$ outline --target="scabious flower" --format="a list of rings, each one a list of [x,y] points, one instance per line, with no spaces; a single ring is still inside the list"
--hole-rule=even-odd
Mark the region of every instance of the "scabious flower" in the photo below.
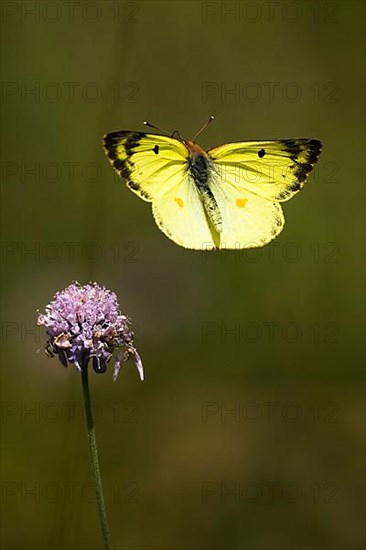
[[[73,363],[80,372],[91,363],[95,372],[100,373],[105,372],[109,361],[115,356],[114,371],[114,380],[116,380],[122,362],[132,357],[142,381],[144,377],[142,361],[133,343],[134,335],[130,328],[130,322],[129,318],[121,314],[116,294],[96,283],[84,285],[75,282],[56,294],[53,301],[47,305],[45,313],[38,316],[37,324],[45,326],[48,338],[45,350],[50,357],[57,355],[64,366]]]

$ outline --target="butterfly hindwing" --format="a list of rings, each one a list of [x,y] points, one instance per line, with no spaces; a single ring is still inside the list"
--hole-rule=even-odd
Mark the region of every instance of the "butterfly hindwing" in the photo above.
[[[218,241],[215,242],[215,234],[211,231],[208,219],[199,192],[190,177],[186,175],[181,182],[170,189],[164,195],[153,201],[152,209],[155,220],[160,229],[170,238],[175,242],[183,247],[197,250],[208,249],[213,249],[217,247]]]
[[[279,203],[264,198],[247,190],[244,186],[234,185],[220,177],[220,173],[217,169],[211,180],[210,185],[222,217],[222,230],[220,234],[220,249],[238,249],[258,247],[265,245],[281,232],[284,224],[284,219],[282,209]]]

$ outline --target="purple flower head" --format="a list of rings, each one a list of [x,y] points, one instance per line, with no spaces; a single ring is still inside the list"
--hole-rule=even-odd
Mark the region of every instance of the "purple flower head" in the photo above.
[[[117,350],[114,367],[114,380],[116,380],[122,362],[132,357],[142,381],[144,377],[143,366],[139,355],[133,344],[134,335],[130,328],[130,321],[125,315],[121,315],[116,294],[96,283],[91,283],[83,286],[75,282],[56,294],[53,301],[46,306],[46,312],[38,316],[37,324],[45,326],[48,337],[47,344],[45,349],[48,356],[58,355],[61,362],[65,367],[70,363],[74,363],[79,371],[87,367],[91,360],[94,371],[101,374],[106,371],[107,364]]]

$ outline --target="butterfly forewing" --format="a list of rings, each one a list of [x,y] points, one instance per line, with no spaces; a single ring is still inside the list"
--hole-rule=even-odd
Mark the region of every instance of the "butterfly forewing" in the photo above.
[[[277,201],[285,201],[289,199],[302,188],[321,151],[321,143],[317,140],[312,140],[304,138],[289,140],[246,142],[240,142],[223,145],[209,150],[208,153],[217,167],[222,181],[243,188],[264,198]]]
[[[128,131],[121,131],[107,134],[104,139],[104,146],[114,167],[121,176],[126,179],[129,187],[143,199],[151,202],[170,190],[184,170],[188,155],[187,150],[181,142],[176,139],[164,136]]]

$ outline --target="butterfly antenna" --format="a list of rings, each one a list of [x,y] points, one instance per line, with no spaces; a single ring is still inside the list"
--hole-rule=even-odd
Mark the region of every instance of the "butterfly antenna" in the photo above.
[[[196,141],[195,140],[207,127],[214,119],[214,117],[215,116],[211,115],[208,120],[195,135],[192,140],[192,141]]]
[[[163,129],[161,129],[152,124],[147,121],[143,121],[143,123],[144,125],[157,130],[168,135],[171,133]]]

